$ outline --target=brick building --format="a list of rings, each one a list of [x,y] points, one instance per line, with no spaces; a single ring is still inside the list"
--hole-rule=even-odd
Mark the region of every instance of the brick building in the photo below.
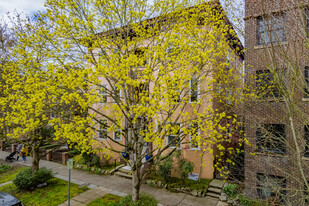
[[[245,11],[245,35],[247,79],[247,83],[256,87],[256,93],[259,97],[245,107],[246,134],[249,141],[253,146],[247,146],[245,150],[245,186],[247,195],[253,198],[266,199],[273,202],[296,205],[304,205],[308,203],[306,185],[309,178],[308,157],[308,130],[306,126],[308,122],[308,67],[309,63],[307,42],[308,20],[308,1],[276,0],[246,0]],[[273,85],[267,88],[266,84]]]

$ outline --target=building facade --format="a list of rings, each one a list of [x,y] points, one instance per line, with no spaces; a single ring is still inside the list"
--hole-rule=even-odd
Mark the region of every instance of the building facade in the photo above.
[[[245,119],[246,123],[245,132],[252,146],[247,146],[245,150],[245,190],[248,196],[253,198],[266,199],[274,203],[281,203],[293,205],[303,205],[308,204],[307,181],[309,177],[307,152],[308,148],[308,94],[308,46],[307,42],[308,24],[308,1],[275,0],[246,0],[245,11],[245,34],[246,56],[246,83],[254,87],[256,96],[245,108]]]
[[[172,93],[176,93],[177,98],[173,100],[172,106],[179,103],[180,107],[172,111],[171,117],[167,118],[168,112],[162,113],[151,119],[143,117],[149,122],[147,129],[143,127],[142,130],[150,130],[148,133],[159,134],[162,141],[163,148],[168,147],[162,153],[162,157],[175,149],[181,151],[185,159],[194,163],[194,168],[193,172],[202,178],[213,179],[220,171],[214,171],[215,164],[220,164],[219,159],[224,158],[220,151],[214,143],[207,144],[207,138],[212,139],[205,128],[203,132],[203,127],[193,123],[198,115],[204,113],[209,108],[219,114],[225,111],[227,116],[235,114],[233,109],[234,105],[235,97],[232,93],[233,87],[239,87],[236,83],[232,85],[227,84],[228,80],[224,79],[230,75],[241,75],[243,56],[243,48],[235,34],[231,34],[227,39],[228,50],[230,55],[216,60],[211,67],[206,66],[201,69],[201,73],[197,76],[191,75],[182,88],[176,89],[172,89]],[[99,146],[109,147],[116,151],[122,151],[129,154],[130,146],[130,138],[125,131],[130,130],[129,125],[131,120],[124,118],[121,122],[121,128],[115,129],[111,120],[98,115],[96,120],[101,122],[96,128],[96,132]],[[101,110],[107,113],[113,113],[112,104],[117,105],[117,100],[127,102],[130,97],[130,87],[124,90],[116,87],[117,80],[111,83],[109,80],[102,77],[100,80],[100,90],[101,102],[93,106],[99,111]],[[147,39],[138,46],[125,54],[124,50],[113,51],[120,55],[121,61],[124,61],[127,55],[145,56],[143,52],[148,44],[149,39]],[[217,143],[222,147],[227,143],[224,152],[228,153],[227,148],[234,147],[228,139],[239,138],[235,128],[224,132],[221,136],[222,142]],[[139,88],[132,88],[134,94],[146,92],[150,97],[154,92],[154,82],[147,84],[141,83],[145,80],[141,80],[140,84]],[[137,80],[143,71],[153,60],[147,56],[138,69],[133,68],[134,72],[128,74],[129,76],[136,75]],[[163,65],[162,69],[169,69],[166,64],[170,59],[169,55],[180,47],[173,45],[165,50],[163,60],[158,68]],[[162,149],[150,141],[144,143],[146,135],[140,142],[144,142],[142,153],[146,155],[145,151],[150,150],[156,153]],[[169,98],[175,94],[166,95],[169,91],[169,87],[173,87],[179,83],[168,83],[174,79],[170,77],[170,81],[166,81],[164,84],[165,89],[161,95]],[[178,128],[171,132],[167,131],[167,126],[161,132],[162,125],[167,123],[168,119],[175,120],[174,123]],[[109,162],[119,161],[121,155],[115,151]],[[199,144],[193,141],[196,135],[204,139],[204,144]],[[94,54],[99,58],[101,49],[94,49]],[[208,30],[207,25],[197,25],[202,30]],[[185,120],[184,117],[194,116],[192,122]],[[146,123],[142,117],[135,123],[138,125],[142,122]],[[231,123],[222,120],[222,124],[227,125],[232,128]],[[173,57],[172,61],[177,62],[177,51]],[[155,41],[150,47],[159,45]],[[187,132],[194,127],[197,128],[192,132]],[[222,22],[230,26],[228,20]],[[214,44],[219,44],[220,40],[218,38]],[[161,99],[162,105],[166,104],[164,99]],[[168,73],[173,75],[173,71]],[[223,78],[220,81],[218,77]],[[242,77],[237,79],[241,81]],[[206,81],[202,79],[209,79]]]

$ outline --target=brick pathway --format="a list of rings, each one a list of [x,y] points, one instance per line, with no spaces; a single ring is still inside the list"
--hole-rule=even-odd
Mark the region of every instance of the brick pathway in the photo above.
[[[89,173],[84,171],[72,169],[71,174],[71,181],[79,185],[88,185],[88,187],[93,189],[86,191],[86,194],[91,193],[91,191],[100,191],[100,187],[104,191],[110,193],[118,195],[131,194],[131,180],[113,176],[107,175],[103,176]],[[156,188],[143,184],[140,191],[153,195],[161,204],[168,206],[216,206],[219,199],[207,197],[201,198],[182,193],[174,193],[169,191],[165,189],[160,189]],[[66,180],[68,180],[68,171],[65,165],[60,164],[43,160],[40,160],[40,167],[46,166],[44,167],[51,169],[56,175],[56,177]],[[84,193],[74,197],[78,199],[71,198],[78,205],[85,205],[83,197],[85,197]],[[14,162],[27,166],[31,166],[32,157],[27,157],[27,162],[22,164],[22,161]],[[9,154],[8,152],[0,151],[0,159],[4,159]],[[102,192],[99,196],[105,196]]]

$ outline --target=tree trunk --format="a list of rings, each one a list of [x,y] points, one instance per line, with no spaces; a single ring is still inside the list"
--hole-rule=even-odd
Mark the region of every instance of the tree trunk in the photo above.
[[[138,164],[137,161],[136,152],[133,150],[131,150],[130,153],[130,163],[132,171],[132,200],[135,202],[139,200],[140,188],[141,183],[140,178],[140,167],[137,166],[141,164]],[[136,150],[136,147],[135,148]]]
[[[34,143],[32,151],[33,158],[32,163],[32,173],[36,172],[39,168],[39,144],[35,143]]]
[[[203,168],[203,164],[204,152],[201,153],[203,154],[199,157],[201,157],[200,162],[200,170],[198,180],[199,183],[201,179],[202,170]]]
[[[132,197],[133,201],[135,202],[139,200],[140,190],[140,183],[138,175],[139,175],[138,172],[137,168],[136,170],[132,171],[132,182],[133,186]]]

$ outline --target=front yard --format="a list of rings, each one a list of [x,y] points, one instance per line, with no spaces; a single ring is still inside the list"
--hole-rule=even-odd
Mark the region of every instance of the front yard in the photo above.
[[[57,178],[52,178],[51,180],[47,181],[47,185],[43,187],[34,189],[33,191],[28,191],[20,190],[12,183],[0,187],[0,191],[6,192],[14,196],[18,199],[22,201],[25,205],[38,206],[44,205],[49,206],[56,206],[66,201],[68,196],[68,182]],[[13,180],[19,172],[27,168],[21,165],[16,164],[12,163],[7,163],[1,160],[0,161],[0,184],[8,182]],[[79,187],[78,185],[71,183],[71,198],[79,194],[84,192],[90,188],[84,187]]]
[[[6,164],[2,163],[5,161],[1,161],[0,164],[0,184],[10,181],[12,181],[14,179],[18,172],[24,169],[26,168],[20,165],[14,164]]]
[[[68,196],[68,182],[57,178],[53,178],[47,182],[47,186],[41,188],[37,188],[32,191],[23,191],[18,189],[13,183],[0,187],[0,191],[6,192],[14,196],[18,199],[22,201],[25,205],[38,206],[56,206],[66,201]],[[83,187],[79,188],[78,185],[71,183],[71,198],[81,193],[85,192],[89,188]]]

